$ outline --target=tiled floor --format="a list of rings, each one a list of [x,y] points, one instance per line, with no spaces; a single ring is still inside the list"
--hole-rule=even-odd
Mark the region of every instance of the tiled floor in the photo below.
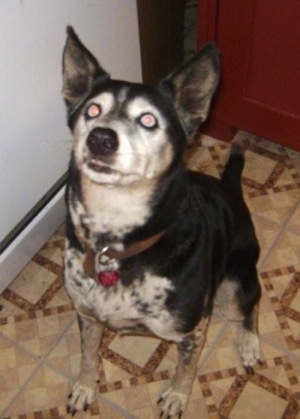
[[[256,366],[254,376],[246,375],[241,365],[234,343],[237,324],[227,322],[215,313],[211,323],[207,342],[201,358],[190,402],[184,418],[278,419],[283,418],[299,418],[300,388],[300,192],[300,154],[242,132],[235,139],[246,149],[246,165],[243,176],[244,192],[252,214],[262,250],[259,265],[263,296],[260,307],[260,318],[259,325],[264,364]],[[79,369],[79,336],[73,307],[62,286],[62,268],[63,229],[60,229],[5,291],[0,298],[3,306],[0,316],[0,416],[7,418],[68,418],[65,407],[67,393]],[[156,402],[158,395],[173,374],[176,361],[176,349],[173,345],[153,338],[133,337],[118,338],[112,331],[106,330],[101,350],[102,356],[99,372],[101,380],[98,399],[90,412],[77,414],[77,418],[95,417],[104,419],[131,418],[149,419],[158,417]],[[198,144],[187,151],[190,167],[218,176],[230,145],[203,136]]]

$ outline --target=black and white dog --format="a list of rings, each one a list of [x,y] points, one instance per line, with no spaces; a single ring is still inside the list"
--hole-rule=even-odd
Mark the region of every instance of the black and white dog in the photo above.
[[[259,248],[248,210],[243,200],[240,180],[244,162],[243,153],[233,146],[221,180],[187,170],[182,161],[183,150],[201,122],[206,119],[212,97],[218,83],[219,73],[218,53],[213,43],[207,44],[192,60],[176,70],[156,87],[114,80],[105,72],[94,57],[82,44],[70,26],[63,56],[63,94],[68,114],[68,123],[74,138],[66,195],[67,206],[65,262],[64,266],[65,286],[76,307],[82,343],[82,359],[80,375],[69,396],[68,411],[72,413],[85,408],[94,401],[97,385],[98,352],[104,325],[123,333],[150,334],[178,344],[178,363],[174,379],[159,400],[162,417],[181,416],[187,404],[214,303],[218,304],[230,318],[238,318],[243,322],[237,344],[243,363],[249,372],[260,357],[260,347],[257,332],[257,305],[261,292],[257,277],[256,265],[259,254]]]

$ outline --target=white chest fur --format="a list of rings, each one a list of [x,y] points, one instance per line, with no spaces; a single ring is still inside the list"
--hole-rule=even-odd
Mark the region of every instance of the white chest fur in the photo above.
[[[153,182],[148,182],[148,184],[140,184],[136,187],[132,186],[121,186],[115,187],[109,186],[105,186],[93,183],[87,179],[83,181],[90,183],[87,185],[83,184],[84,203],[87,213],[87,220],[91,231],[98,233],[108,233],[120,238],[137,226],[144,224],[146,220],[150,215],[150,210],[149,201],[151,197],[153,188]]]

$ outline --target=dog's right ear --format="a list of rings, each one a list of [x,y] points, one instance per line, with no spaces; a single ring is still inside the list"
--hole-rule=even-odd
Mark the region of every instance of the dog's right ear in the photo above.
[[[81,42],[74,30],[71,26],[67,26],[67,38],[63,53],[63,82],[62,95],[69,110],[73,108],[88,94],[96,79],[108,79],[109,75],[103,70],[96,59]]]
[[[160,90],[172,100],[178,116],[186,133],[189,138],[193,138],[194,133],[196,132],[200,124],[206,120],[210,106],[212,98],[218,84],[219,78],[219,60],[217,48],[214,43],[210,42],[203,47],[195,56],[172,73],[160,83]]]

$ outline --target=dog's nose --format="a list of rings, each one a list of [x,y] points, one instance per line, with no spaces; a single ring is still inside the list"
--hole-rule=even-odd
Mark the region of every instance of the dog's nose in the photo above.
[[[113,153],[117,150],[119,143],[117,133],[113,130],[109,128],[102,128],[98,127],[93,129],[89,135],[87,139],[87,145],[89,149],[92,153],[100,156],[104,156],[109,155]]]

